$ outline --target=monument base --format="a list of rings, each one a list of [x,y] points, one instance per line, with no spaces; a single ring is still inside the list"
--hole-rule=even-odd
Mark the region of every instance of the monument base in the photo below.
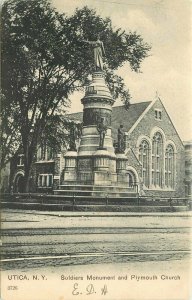
[[[100,185],[98,186],[103,185],[101,186],[109,185],[111,184],[111,180],[109,172],[95,171],[93,174],[93,184],[96,185]]]
[[[126,174],[117,174],[117,182],[119,186],[125,186],[125,188],[128,184],[128,175]]]
[[[77,175],[76,171],[72,170],[68,170],[64,172],[63,180],[64,182],[68,181],[72,181],[73,182],[77,180]]]
[[[54,194],[57,195],[62,195],[68,197],[77,197],[82,200],[82,201],[88,197],[92,197],[94,201],[95,198],[99,198],[103,199],[107,197],[110,198],[123,198],[128,200],[131,197],[136,197],[137,194],[136,187],[130,188],[129,187],[118,184],[101,185],[100,181],[98,181],[100,185],[92,184],[79,184],[70,182],[66,182],[64,185],[60,185],[58,188],[54,190]]]
[[[77,153],[76,151],[68,150],[65,156],[65,167],[64,169],[62,181],[64,182],[67,181],[76,181],[77,179]]]

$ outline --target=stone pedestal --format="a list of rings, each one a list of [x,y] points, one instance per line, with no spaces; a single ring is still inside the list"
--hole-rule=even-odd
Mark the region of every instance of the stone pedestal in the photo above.
[[[77,168],[78,170],[77,174],[77,178],[78,184],[86,184],[84,185],[92,184],[93,180],[93,161],[92,156],[84,155],[86,156],[78,156]]]
[[[126,172],[128,160],[124,153],[117,153],[116,156],[117,159],[116,164],[117,178],[117,182],[121,185],[127,186],[128,184],[128,177],[127,170]]]
[[[77,152],[75,151],[68,151],[65,155],[65,165],[64,169],[63,178],[64,182],[67,181],[73,181],[73,182],[77,180]]]
[[[105,149],[98,149],[93,155],[93,164],[94,162],[93,169],[93,184],[96,185],[109,185],[111,182],[110,174],[109,170],[110,156],[109,152]]]

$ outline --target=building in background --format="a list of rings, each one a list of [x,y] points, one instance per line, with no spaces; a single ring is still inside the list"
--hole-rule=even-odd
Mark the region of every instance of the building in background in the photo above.
[[[190,198],[192,197],[192,141],[187,141],[189,142],[184,142],[185,152],[185,195]]]

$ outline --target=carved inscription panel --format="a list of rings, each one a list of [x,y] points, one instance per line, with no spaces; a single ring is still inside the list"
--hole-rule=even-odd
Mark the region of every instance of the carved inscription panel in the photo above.
[[[104,118],[104,124],[108,127],[112,126],[111,125],[111,111],[106,109],[94,108],[86,108],[85,110],[84,108],[83,120],[83,124],[84,126],[93,125],[97,125],[101,120],[101,118]]]
[[[78,165],[78,170],[82,170],[84,171],[93,169],[92,168],[92,160],[88,158],[81,158],[80,160],[79,158]]]

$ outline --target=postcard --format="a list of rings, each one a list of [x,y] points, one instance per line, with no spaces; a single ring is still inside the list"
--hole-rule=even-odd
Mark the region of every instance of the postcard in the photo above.
[[[87,300],[192,300],[191,248],[192,137],[191,77],[192,73],[191,50],[192,46],[191,23],[191,1],[119,0],[115,1],[105,0],[4,0],[2,6],[2,46],[1,165],[1,300]]]

